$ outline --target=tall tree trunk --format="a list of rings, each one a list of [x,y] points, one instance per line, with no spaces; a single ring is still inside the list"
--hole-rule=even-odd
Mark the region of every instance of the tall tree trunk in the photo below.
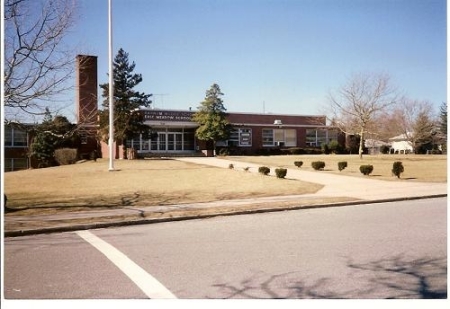
[[[359,152],[359,158],[361,159],[363,158],[363,154],[364,138],[364,129],[362,129],[360,133],[360,137]]]

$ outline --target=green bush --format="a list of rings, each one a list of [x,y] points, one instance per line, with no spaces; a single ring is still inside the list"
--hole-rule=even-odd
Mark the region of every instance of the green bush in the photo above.
[[[397,161],[393,163],[393,166],[392,171],[393,175],[397,176],[397,178],[400,178],[401,173],[405,172],[404,171],[404,167],[400,161]]]
[[[311,164],[313,168],[313,169],[318,170],[320,170],[324,168],[325,166],[325,162],[321,161],[313,161]]]
[[[224,147],[225,148],[218,148],[218,151],[217,152],[219,156],[228,156],[230,155],[230,151],[229,149]]]
[[[343,147],[341,146],[337,140],[331,140],[328,145],[328,149],[330,153],[339,154],[343,153],[344,151]]]
[[[361,165],[360,168],[360,172],[365,175],[368,175],[372,173],[373,169],[373,165]]]
[[[382,145],[380,148],[380,152],[383,154],[388,154],[390,151],[390,147],[386,145]]]
[[[269,168],[265,166],[262,166],[258,168],[258,172],[264,175],[268,175],[270,172],[270,168]]]
[[[78,157],[78,151],[77,149],[67,148],[59,148],[61,149],[56,149],[54,153],[54,157],[56,161],[59,165],[66,165],[73,164],[77,161]]]
[[[300,168],[303,164],[303,161],[294,161],[294,165]]]
[[[278,168],[276,169],[275,170],[275,171],[277,178],[285,178],[285,177],[287,173],[287,169],[283,168]]]
[[[341,171],[347,167],[348,165],[346,161],[340,161],[342,162],[338,162],[338,167],[339,171]]]

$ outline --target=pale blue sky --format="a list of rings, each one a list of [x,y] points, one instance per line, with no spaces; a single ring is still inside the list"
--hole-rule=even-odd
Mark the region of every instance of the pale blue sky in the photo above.
[[[130,60],[136,63],[135,73],[142,73],[143,81],[137,90],[157,94],[153,99],[155,108],[178,109],[196,108],[204,98],[206,90],[214,83],[218,83],[224,93],[224,104],[228,111],[263,112],[290,114],[319,114],[323,112],[321,106],[326,103],[329,91],[337,89],[354,72],[382,72],[390,74],[394,83],[403,94],[414,99],[431,101],[437,109],[446,98],[446,0],[205,0],[113,0],[114,56],[120,47],[129,53]],[[78,53],[98,55],[99,83],[108,82],[108,0],[80,0],[80,19],[70,39],[79,43]]]

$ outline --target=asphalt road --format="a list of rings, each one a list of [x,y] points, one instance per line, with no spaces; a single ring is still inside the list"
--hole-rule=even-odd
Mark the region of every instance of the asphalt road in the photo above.
[[[37,299],[172,298],[428,298],[447,298],[447,198],[439,198],[390,203],[236,216],[68,233],[10,238],[5,239],[4,293],[5,299]]]

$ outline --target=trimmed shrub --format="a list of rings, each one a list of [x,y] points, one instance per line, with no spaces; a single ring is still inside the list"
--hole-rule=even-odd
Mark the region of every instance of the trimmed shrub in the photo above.
[[[54,153],[54,157],[56,161],[59,165],[66,165],[73,164],[77,161],[78,157],[78,151],[77,149],[67,148],[59,148],[61,149],[56,149]]]
[[[300,168],[303,164],[303,161],[294,161],[294,165]]]
[[[228,168],[230,169],[234,169],[234,165],[233,164],[229,164]]]
[[[285,178],[285,177],[287,173],[287,169],[283,168],[278,168],[276,169],[275,170],[275,171],[277,178]]]
[[[348,165],[346,161],[340,161],[342,162],[338,162],[338,167],[339,171],[341,171],[345,169]]]
[[[330,153],[336,154],[340,154],[344,152],[343,150],[344,150],[342,146],[341,146],[337,140],[331,140],[328,144],[328,149]]]
[[[388,154],[390,151],[390,147],[386,145],[382,145],[380,148],[380,152],[383,154]]]
[[[270,172],[270,168],[269,168],[265,166],[262,166],[258,168],[258,172],[264,175],[268,175]]]
[[[322,170],[325,166],[325,162],[321,161],[313,161],[311,164],[313,168],[313,169],[318,170]]]
[[[405,172],[404,171],[404,167],[400,161],[397,161],[393,163],[392,174],[396,176],[398,178],[400,178],[401,173]]]
[[[373,169],[373,165],[361,165],[360,168],[360,172],[365,175],[368,175],[372,173]]]
[[[329,144],[322,144],[321,147],[323,154],[329,154],[330,152],[328,145]]]

